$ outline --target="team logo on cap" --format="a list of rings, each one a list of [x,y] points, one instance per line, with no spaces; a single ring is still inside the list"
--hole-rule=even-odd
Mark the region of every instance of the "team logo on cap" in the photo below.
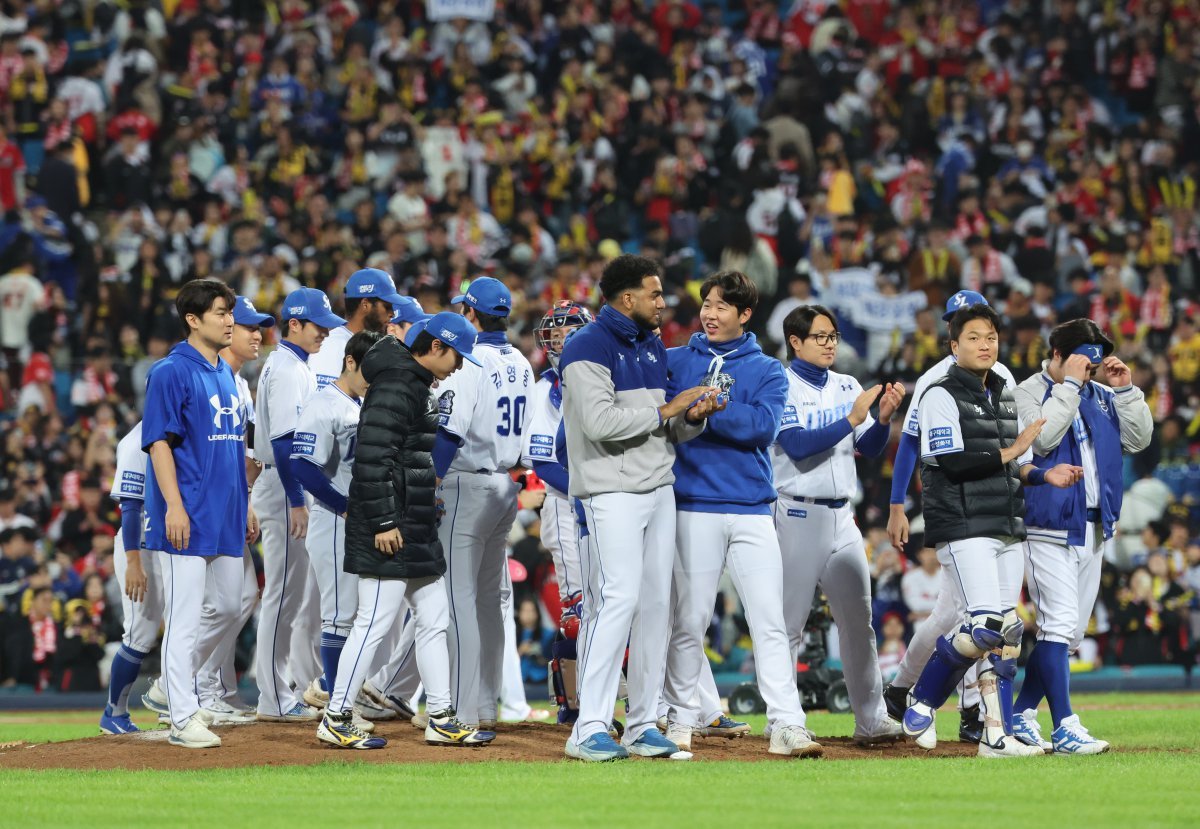
[[[327,310],[331,310],[330,300],[327,295],[322,294],[323,307]]]
[[[952,302],[955,308],[963,308],[966,304],[966,297],[964,293],[960,292],[953,297]]]
[[[305,305],[299,305],[297,306],[290,306],[288,309],[289,314],[296,315],[301,314],[305,312]]]
[[[375,288],[376,287],[372,284],[368,284],[370,283],[358,286],[360,293],[366,294],[373,293]]]
[[[457,340],[458,336],[447,329],[443,328],[439,334],[438,339],[451,343],[455,342]]]
[[[257,313],[256,309],[249,297],[244,297],[243,300],[244,306],[252,313]]]

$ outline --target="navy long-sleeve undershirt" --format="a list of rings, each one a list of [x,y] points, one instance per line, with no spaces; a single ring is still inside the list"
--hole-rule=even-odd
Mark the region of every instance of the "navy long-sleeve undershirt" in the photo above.
[[[323,504],[336,514],[345,514],[347,507],[347,497],[338,493],[324,473],[322,469],[313,462],[300,457],[294,457],[289,460],[292,473],[306,491],[312,494],[315,499]]]

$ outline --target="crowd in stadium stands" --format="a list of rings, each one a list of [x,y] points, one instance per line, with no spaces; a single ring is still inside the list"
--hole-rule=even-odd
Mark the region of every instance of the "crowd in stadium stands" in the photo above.
[[[3,444],[0,496],[0,682],[41,687],[96,688],[103,647],[120,637],[119,606],[110,558],[118,518],[108,497],[116,441],[138,418],[147,370],[180,336],[172,300],[183,281],[216,276],[269,312],[297,285],[317,286],[338,299],[347,275],[362,266],[382,267],[431,313],[475,274],[497,275],[514,289],[513,336],[538,366],[530,326],[555,299],[595,303],[598,272],[620,250],[638,250],[664,263],[669,307],[661,336],[678,346],[696,329],[698,279],[717,268],[738,268],[752,277],[762,297],[751,328],[778,349],[783,315],[817,299],[837,310],[844,338],[838,370],[910,383],[945,352],[939,306],[962,286],[983,292],[1005,316],[1005,360],[1019,380],[1039,370],[1053,323],[1086,315],[1107,331],[1147,395],[1158,428],[1150,450],[1130,460],[1117,555],[1109,563],[1082,662],[1115,664],[1193,661],[1200,622],[1200,130],[1200,0],[703,0],[504,0],[490,21],[428,19],[424,0],[1,0],[0,14],[0,438]],[[882,663],[897,662],[913,623],[930,610],[938,565],[915,538],[902,556],[885,536],[890,460],[862,459],[859,521],[869,532]],[[520,617],[527,678],[537,679],[542,636],[536,602],[546,571],[532,512],[513,541],[529,570]],[[712,656],[730,660],[746,632],[733,598],[717,606]],[[919,486],[912,486],[910,516],[920,514]]]

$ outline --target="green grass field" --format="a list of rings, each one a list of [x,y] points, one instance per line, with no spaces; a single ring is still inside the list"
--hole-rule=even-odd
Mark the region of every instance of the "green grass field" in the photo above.
[[[1049,757],[1020,760],[930,759],[748,763],[681,763],[636,760],[598,767],[575,763],[529,763],[344,765],[189,772],[0,771],[0,826],[283,826],[495,826],[557,829],[624,826],[667,827],[815,826],[820,827],[970,827],[976,825],[1031,827],[1194,827],[1200,825],[1200,694],[1103,694],[1078,697],[1076,707],[1091,730],[1118,747],[1109,755],[1085,758]],[[53,742],[95,735],[95,712],[40,713],[0,713],[0,741]],[[850,735],[850,715],[812,714],[809,725],[820,735]],[[956,717],[948,712],[939,716],[939,731],[945,738],[956,734]]]

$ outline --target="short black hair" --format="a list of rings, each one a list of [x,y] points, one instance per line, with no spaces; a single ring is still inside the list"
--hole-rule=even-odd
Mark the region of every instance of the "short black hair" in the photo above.
[[[982,319],[990,323],[998,334],[1002,328],[1002,321],[998,313],[989,305],[979,304],[957,311],[950,321],[949,328],[949,341],[958,341],[966,324],[973,320]]]
[[[384,336],[380,333],[364,329],[352,336],[346,345],[342,365],[342,372],[347,369],[346,358],[352,358],[360,369],[364,358],[371,347]]]
[[[758,297],[758,291],[753,281],[744,273],[734,270],[728,270],[715,273],[706,278],[701,285],[699,294],[702,301],[706,299],[710,291],[714,288],[720,288],[723,301],[737,308],[739,315],[747,310],[753,311],[757,307]]]
[[[613,302],[621,293],[639,289],[645,277],[662,275],[660,265],[649,258],[632,254],[623,254],[613,259],[605,268],[600,280],[600,290],[606,301]]]
[[[508,317],[489,314],[482,312],[477,309],[472,309],[475,314],[482,332],[487,333],[507,331],[508,327]]]
[[[225,298],[227,310],[233,311],[236,300],[235,294],[225,283],[215,279],[206,278],[188,281],[181,287],[175,301],[177,311],[186,338],[192,332],[186,321],[189,314],[201,317],[212,308],[218,298]]]
[[[344,301],[345,315],[347,319],[353,317],[359,306],[365,302],[384,302],[377,297],[356,297],[354,298],[346,297]]]
[[[414,355],[420,356],[430,353],[434,342],[436,338],[426,330],[421,330],[409,348],[410,352]]]
[[[1069,356],[1080,346],[1088,344],[1098,344],[1102,346],[1103,353],[1106,357],[1114,351],[1114,343],[1091,319],[1082,318],[1060,323],[1050,332],[1049,345],[1052,352],[1057,351],[1064,359]]]
[[[783,332],[785,341],[790,343],[790,338],[794,335],[802,341],[808,337],[813,323],[817,317],[824,316],[830,320],[834,327],[835,332],[839,330],[836,315],[824,306],[813,304],[798,307],[792,310],[786,317],[783,324]]]

